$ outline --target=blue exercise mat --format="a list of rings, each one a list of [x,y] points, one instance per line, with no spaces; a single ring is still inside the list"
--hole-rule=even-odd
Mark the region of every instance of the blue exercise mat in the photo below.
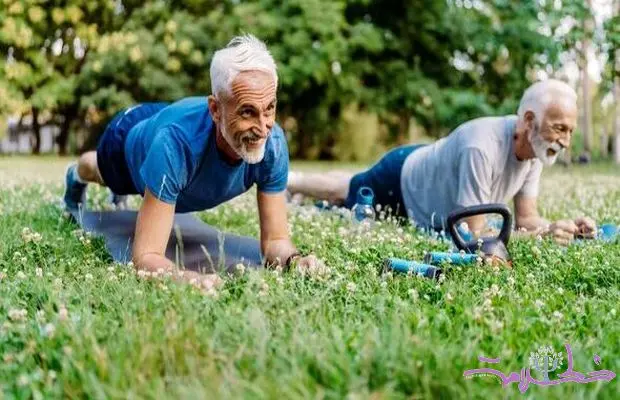
[[[167,257],[186,269],[207,273],[223,271],[234,272],[236,265],[240,263],[251,268],[262,268],[262,258],[259,241],[253,238],[223,233],[203,222],[191,214],[176,214],[174,220],[174,227],[171,233],[166,252]],[[129,262],[132,257],[132,247],[137,215],[137,211],[88,211],[73,212],[72,216],[84,231],[103,236],[108,251],[115,261],[123,263]]]

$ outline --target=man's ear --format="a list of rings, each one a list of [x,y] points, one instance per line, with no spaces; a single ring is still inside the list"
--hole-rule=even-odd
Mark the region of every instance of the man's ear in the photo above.
[[[222,112],[220,103],[217,100],[214,95],[210,95],[208,98],[208,105],[209,111],[213,121],[217,124],[219,124],[221,120],[221,114]]]
[[[530,110],[529,110],[525,112],[524,116],[524,120],[526,124],[526,125],[529,129],[533,129],[534,127],[536,117],[534,112]]]

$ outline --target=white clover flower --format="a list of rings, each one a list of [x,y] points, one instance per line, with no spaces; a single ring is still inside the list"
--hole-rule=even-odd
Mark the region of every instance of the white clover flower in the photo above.
[[[64,305],[61,305],[58,312],[58,317],[60,321],[67,321],[69,317],[69,313],[67,309],[66,309]]]
[[[351,282],[347,283],[346,287],[349,292],[355,292],[357,287],[355,283],[354,282]]]
[[[35,275],[38,277],[43,277],[43,270],[40,268],[36,268],[35,271]]]
[[[483,305],[482,305],[484,309],[492,309],[492,300],[490,298],[486,298],[483,302]]]
[[[16,275],[17,279],[18,279],[22,280],[27,278],[27,275],[22,271],[18,271]]]
[[[54,325],[51,323],[49,323],[45,325],[42,330],[43,336],[50,338],[53,337],[56,329]]]
[[[29,379],[27,375],[23,374],[22,374],[18,377],[18,381],[17,379],[18,386],[23,387],[28,385],[29,383]]]
[[[10,309],[8,313],[8,316],[11,321],[24,321],[26,318],[28,313],[26,309]]]
[[[242,275],[244,274],[246,269],[244,265],[240,263],[238,263],[235,267],[236,271],[240,274]]]

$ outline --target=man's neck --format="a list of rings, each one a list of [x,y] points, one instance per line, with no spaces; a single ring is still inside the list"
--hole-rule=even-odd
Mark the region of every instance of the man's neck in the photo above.
[[[516,158],[519,162],[531,159],[535,157],[532,147],[527,137],[527,133],[525,131],[520,125],[518,120],[514,128],[512,136],[514,145],[513,147]]]
[[[233,165],[239,164],[241,160],[239,156],[229,144],[224,137],[219,127],[216,125],[216,148],[222,157],[228,164]]]

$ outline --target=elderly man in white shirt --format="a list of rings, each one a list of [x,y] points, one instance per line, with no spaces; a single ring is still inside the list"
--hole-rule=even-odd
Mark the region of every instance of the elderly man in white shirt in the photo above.
[[[597,225],[589,218],[583,217],[572,220],[547,221],[538,214],[537,205],[540,176],[544,165],[552,165],[563,150],[568,148],[577,118],[577,95],[571,87],[559,80],[547,80],[534,84],[524,92],[516,115],[478,118],[462,124],[447,136],[430,145],[406,145],[392,150],[368,170],[353,176],[337,172],[317,174],[290,173],[287,187],[290,193],[299,193],[348,207],[354,206],[357,191],[364,185],[374,190],[376,202],[390,208],[398,215],[407,217],[420,227],[434,229],[444,229],[448,213],[461,207],[492,203],[502,203],[514,199],[516,228],[533,234],[550,235],[560,244],[567,244],[577,235],[594,236]],[[484,219],[480,216],[468,219],[469,228],[474,232],[483,228]]]

